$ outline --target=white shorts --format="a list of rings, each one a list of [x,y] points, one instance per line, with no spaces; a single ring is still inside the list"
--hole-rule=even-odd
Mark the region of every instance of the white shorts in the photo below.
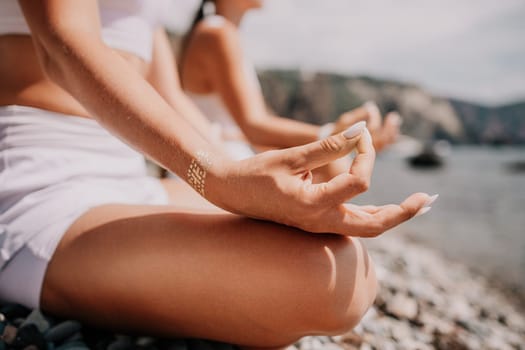
[[[90,208],[110,203],[131,204],[168,204],[168,198],[160,180],[147,176],[144,157],[112,135],[92,119],[64,115],[30,107],[16,106],[0,107],[0,300],[19,303],[28,307],[38,307],[42,283],[47,265],[63,235],[74,221]]]

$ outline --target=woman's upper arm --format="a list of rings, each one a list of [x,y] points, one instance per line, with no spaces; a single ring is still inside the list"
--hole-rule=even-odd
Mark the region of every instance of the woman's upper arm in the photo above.
[[[101,30],[98,7],[98,2],[94,0],[70,0],[66,1],[56,0],[39,1],[27,0],[18,0],[27,23],[31,31],[32,38],[43,69],[54,81],[64,84],[67,72],[63,71],[63,61],[74,55],[78,56],[85,52],[92,52],[97,48],[104,48],[101,36]]]
[[[256,87],[248,76],[244,68],[244,58],[240,42],[236,28],[229,24],[218,27],[206,28],[201,32],[199,41],[201,41],[200,50],[204,50],[206,71],[208,77],[214,90],[218,93],[241,128],[246,129],[250,124],[255,122],[266,115],[266,110],[263,97],[261,91]]]
[[[205,138],[210,141],[213,141],[213,131],[209,122],[206,117],[201,114],[199,110],[183,92],[181,87],[175,59],[168,36],[164,28],[159,28],[155,30],[154,37],[152,59],[147,78],[148,81],[159,94],[177,111]]]
[[[19,0],[19,3],[34,38],[44,45],[52,45],[57,41],[74,41],[80,38],[91,38],[101,42],[100,30],[100,22],[98,8],[98,2],[95,0],[67,0],[69,1],[57,0],[38,1],[30,0]]]
[[[181,114],[173,109],[144,78],[142,74],[115,51],[103,43],[101,36],[98,4],[96,0],[48,0],[44,1],[20,0],[20,4],[31,30],[34,43],[43,69],[51,79],[70,94],[104,127],[143,153],[181,176],[186,172],[195,150],[203,150],[223,156],[211,148],[204,138],[197,134]]]
[[[156,28],[154,35],[152,60],[147,79],[164,98],[169,101],[172,96],[181,93],[181,90],[178,73],[176,69],[176,64],[169,39],[164,28]]]

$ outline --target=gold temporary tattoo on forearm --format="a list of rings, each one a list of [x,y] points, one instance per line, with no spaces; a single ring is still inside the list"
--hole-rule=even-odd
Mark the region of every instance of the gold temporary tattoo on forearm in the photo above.
[[[207,172],[211,166],[211,162],[210,157],[208,153],[204,151],[200,151],[196,153],[196,158],[191,161],[187,174],[188,182],[201,196],[205,196],[205,181]]]

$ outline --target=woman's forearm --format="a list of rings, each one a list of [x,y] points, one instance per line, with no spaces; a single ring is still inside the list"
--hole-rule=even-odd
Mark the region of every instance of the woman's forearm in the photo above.
[[[241,128],[251,143],[263,146],[279,148],[286,148],[305,144],[316,141],[319,136],[319,126],[268,114],[261,118],[255,118],[251,121],[247,122],[245,126]]]
[[[177,113],[185,118],[203,138],[216,144],[219,140],[219,135],[215,135],[215,131],[209,121],[189,99],[182,91],[179,80],[175,59],[173,55],[172,48],[167,34],[164,28],[156,28],[154,35],[152,61],[151,61],[147,78],[149,82],[161,96]]]
[[[132,146],[183,178],[187,178],[188,170],[197,158],[207,157],[208,178],[219,177],[228,160],[208,142],[195,131],[188,122],[173,109],[123,58],[103,44],[100,38],[82,26],[64,29],[59,24],[49,27],[45,17],[34,13],[41,10],[37,4],[30,2],[29,9],[24,9],[33,33],[33,39],[44,69],[50,78],[76,98],[98,122]]]
[[[202,113],[182,91],[170,95],[166,100],[174,108],[176,112],[185,118],[204,139],[211,143],[214,143],[217,147],[220,143],[220,130],[216,130],[213,128],[211,123]]]
[[[70,51],[79,52],[82,48],[90,53],[77,58],[70,54],[62,55],[56,63],[59,66],[55,81],[72,93],[101,124],[142,152],[177,174],[183,176],[196,152],[201,151],[215,154],[214,150],[206,140],[194,131],[190,124],[161,98],[154,89],[117,54],[102,45],[94,45],[90,42],[78,42],[79,47],[71,46]],[[78,72],[74,74],[67,74],[68,70]]]

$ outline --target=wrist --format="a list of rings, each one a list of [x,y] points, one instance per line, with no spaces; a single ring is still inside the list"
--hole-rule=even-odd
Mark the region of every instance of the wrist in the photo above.
[[[200,151],[195,154],[188,167],[185,179],[191,187],[203,197],[220,207],[225,209],[223,202],[224,197],[228,192],[226,188],[232,175],[232,171],[236,169],[235,162],[225,155],[219,152],[214,152]]]

